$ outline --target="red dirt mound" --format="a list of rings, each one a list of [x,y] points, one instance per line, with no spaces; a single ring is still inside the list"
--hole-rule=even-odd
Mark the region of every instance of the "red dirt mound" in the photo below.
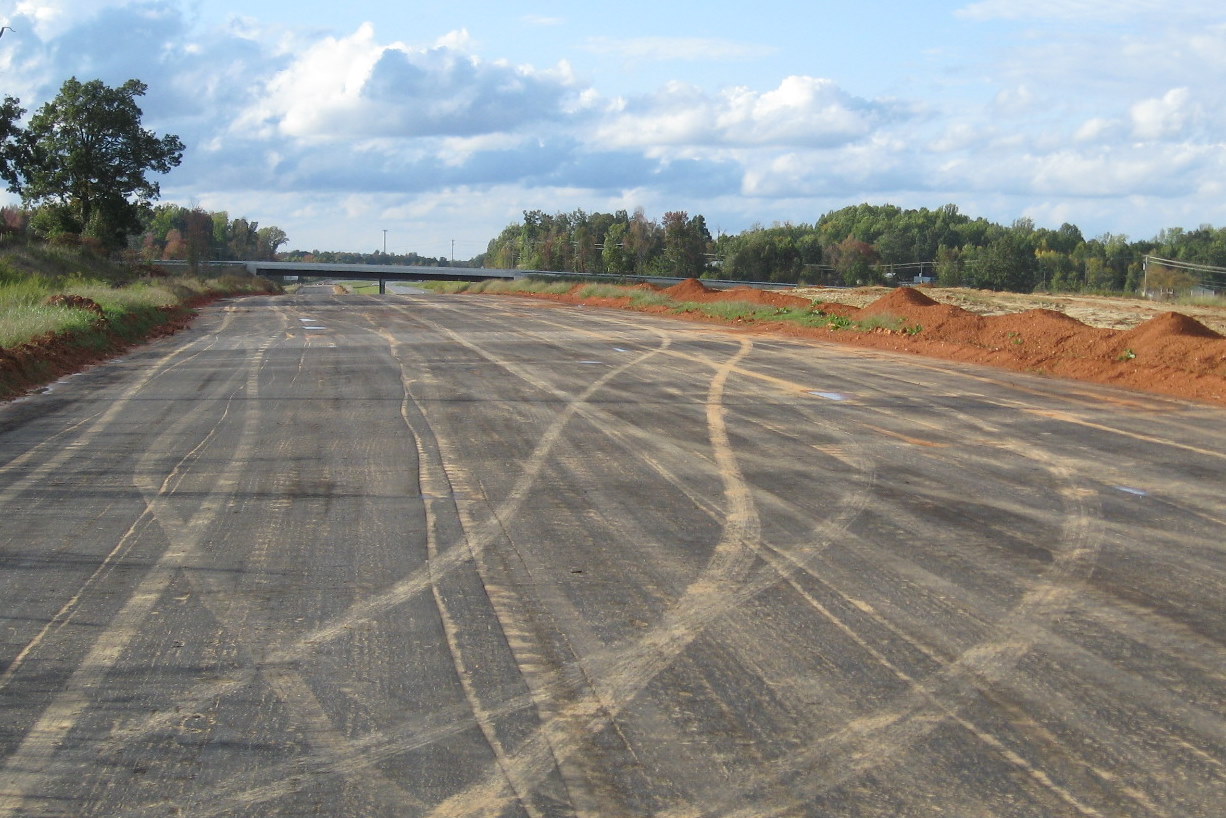
[[[1110,353],[1115,359],[1131,361],[1141,365],[1161,367],[1191,373],[1198,376],[1226,377],[1226,338],[1192,318],[1178,313],[1168,312],[1159,315],[1131,330],[1119,333],[1113,340]]]
[[[987,334],[984,340],[995,346],[1006,345],[1040,347],[1057,354],[1067,349],[1083,353],[1089,348],[1114,334],[1110,331],[1095,329],[1065,314],[1049,309],[1035,309],[1017,313],[986,317],[983,324]]]
[[[44,304],[51,306],[58,306],[70,308],[84,309],[94,313],[105,320],[105,313],[101,306],[92,299],[74,294],[53,294],[45,299]]]
[[[930,339],[963,343],[978,338],[985,332],[985,321],[982,317],[956,306],[939,303],[913,288],[900,287],[863,308],[859,317],[890,316],[901,319],[909,325],[920,326],[925,337]]]
[[[714,292],[697,279],[691,278],[663,290],[666,295],[679,300],[701,300],[706,296]]]
[[[887,312],[900,313],[894,311],[905,311],[917,307],[930,307],[938,305],[938,302],[913,287],[899,287],[871,304],[868,308],[880,313]]]
[[[1121,341],[1142,345],[1150,343],[1167,341],[1174,337],[1186,336],[1201,339],[1222,339],[1221,335],[1192,318],[1181,313],[1165,312],[1124,333],[1120,337]]]

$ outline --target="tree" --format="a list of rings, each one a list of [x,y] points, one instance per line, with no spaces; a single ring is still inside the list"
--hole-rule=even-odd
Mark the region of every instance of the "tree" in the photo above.
[[[606,232],[603,244],[602,255],[602,260],[607,272],[614,274],[628,274],[633,272],[633,259],[625,247],[624,242],[629,226],[628,220],[612,223]]]
[[[18,99],[6,96],[0,106],[0,175],[9,185],[10,190],[17,192],[20,188],[18,169],[20,165],[21,137],[22,132],[17,123],[25,112]]]
[[[275,260],[279,247],[288,241],[288,236],[280,227],[270,226],[258,229],[258,242],[259,250],[257,258],[261,260]]]
[[[201,261],[212,259],[213,229],[213,220],[209,214],[200,208],[195,208],[184,213],[187,258],[193,271],[198,271],[198,267]]]
[[[873,246],[848,234],[840,243],[827,248],[826,255],[832,265],[840,274],[847,285],[852,286],[867,283],[879,283],[880,275],[873,267],[879,259]]]
[[[686,278],[697,278],[706,270],[706,252],[711,241],[711,237],[704,218],[700,215],[690,218],[686,211],[672,211],[665,214],[663,221],[664,268],[669,274]]]
[[[114,89],[97,80],[82,83],[74,77],[65,82],[56,98],[43,106],[32,118],[21,139],[24,149],[18,157],[18,190],[27,206],[51,207],[58,230],[87,234],[111,248],[121,246],[129,235],[141,230],[140,213],[160,192],[158,184],[147,177],[150,172],[165,173],[180,164],[184,146],[176,135],[159,136],[141,127],[142,112],[135,100],[146,93],[147,86],[135,78]]]

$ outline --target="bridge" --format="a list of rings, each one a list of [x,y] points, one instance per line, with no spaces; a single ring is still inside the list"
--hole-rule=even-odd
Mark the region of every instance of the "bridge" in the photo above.
[[[371,280],[380,282],[380,293],[385,292],[386,281],[407,281],[440,280],[478,281],[495,278],[514,279],[530,276],[531,271],[488,268],[327,263],[307,262],[245,261],[208,261],[198,263],[197,267],[221,273],[229,271],[244,272],[256,276],[315,278],[339,278],[347,280]],[[190,269],[190,262],[183,260],[156,261],[156,266],[179,270]]]
[[[387,281],[416,281],[431,280],[480,281],[490,279],[512,279],[552,277],[623,283],[646,282],[666,287],[684,281],[679,277],[643,276],[488,268],[295,262],[259,261],[206,261],[197,263],[197,268],[223,273],[227,271],[242,272],[257,276],[265,276],[379,281],[381,294]],[[769,289],[785,289],[797,286],[793,284],[703,279],[705,285],[714,288],[741,286]],[[191,263],[185,260],[165,260],[156,262],[156,266],[177,270],[191,269]]]

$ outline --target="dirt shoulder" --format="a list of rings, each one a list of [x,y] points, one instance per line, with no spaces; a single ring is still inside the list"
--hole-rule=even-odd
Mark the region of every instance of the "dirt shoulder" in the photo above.
[[[677,302],[745,301],[788,310],[811,309],[865,324],[869,318],[887,318],[907,329],[878,328],[867,331],[836,326],[813,326],[784,321],[732,319],[687,314],[681,317],[733,326],[740,331],[777,334],[817,341],[839,343],[977,364],[1061,378],[1109,384],[1135,390],[1226,405],[1226,308],[1178,307],[1140,300],[1086,296],[1048,296],[927,288],[807,289],[783,292],[740,288],[722,291],[709,290],[695,279],[661,291]],[[567,293],[541,296],[564,302],[637,309],[658,314],[677,315],[677,308],[666,305],[635,306],[629,297],[582,298],[578,285]]]

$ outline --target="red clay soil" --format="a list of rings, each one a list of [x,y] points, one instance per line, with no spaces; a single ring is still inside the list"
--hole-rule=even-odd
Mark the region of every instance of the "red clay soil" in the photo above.
[[[816,310],[855,319],[886,315],[921,328],[918,332],[813,328],[782,322],[735,323],[743,331],[782,333],[789,336],[829,341],[1100,383],[1226,405],[1226,338],[1186,315],[1168,311],[1128,331],[1094,328],[1062,313],[1044,308],[997,316],[980,316],[953,305],[939,304],[917,288],[902,287],[861,309],[843,304],[815,303]],[[784,307],[807,307],[815,302],[796,296],[747,288],[724,291],[711,290],[693,278],[662,291],[679,301],[702,302],[735,300]],[[584,304],[630,307],[629,299],[584,300]],[[577,286],[570,294],[553,297],[564,302],[580,303]],[[664,312],[658,307],[647,311]]]
[[[812,303],[809,299],[780,292],[748,287],[738,287],[725,290],[719,290],[706,287],[702,282],[696,279],[688,279],[661,291],[677,301],[690,301],[702,303],[729,301],[742,302],[766,306],[789,308],[808,308]]]
[[[0,400],[8,400],[27,393],[41,386],[121,354],[134,345],[113,331],[106,331],[105,343],[96,348],[83,346],[70,335],[49,334],[9,349],[0,348]],[[161,308],[165,319],[143,335],[143,341],[174,334],[189,326],[195,315],[195,308],[216,300],[216,296],[203,296],[181,306]],[[74,302],[71,306],[88,307]],[[99,317],[99,322],[104,323],[107,319]]]

